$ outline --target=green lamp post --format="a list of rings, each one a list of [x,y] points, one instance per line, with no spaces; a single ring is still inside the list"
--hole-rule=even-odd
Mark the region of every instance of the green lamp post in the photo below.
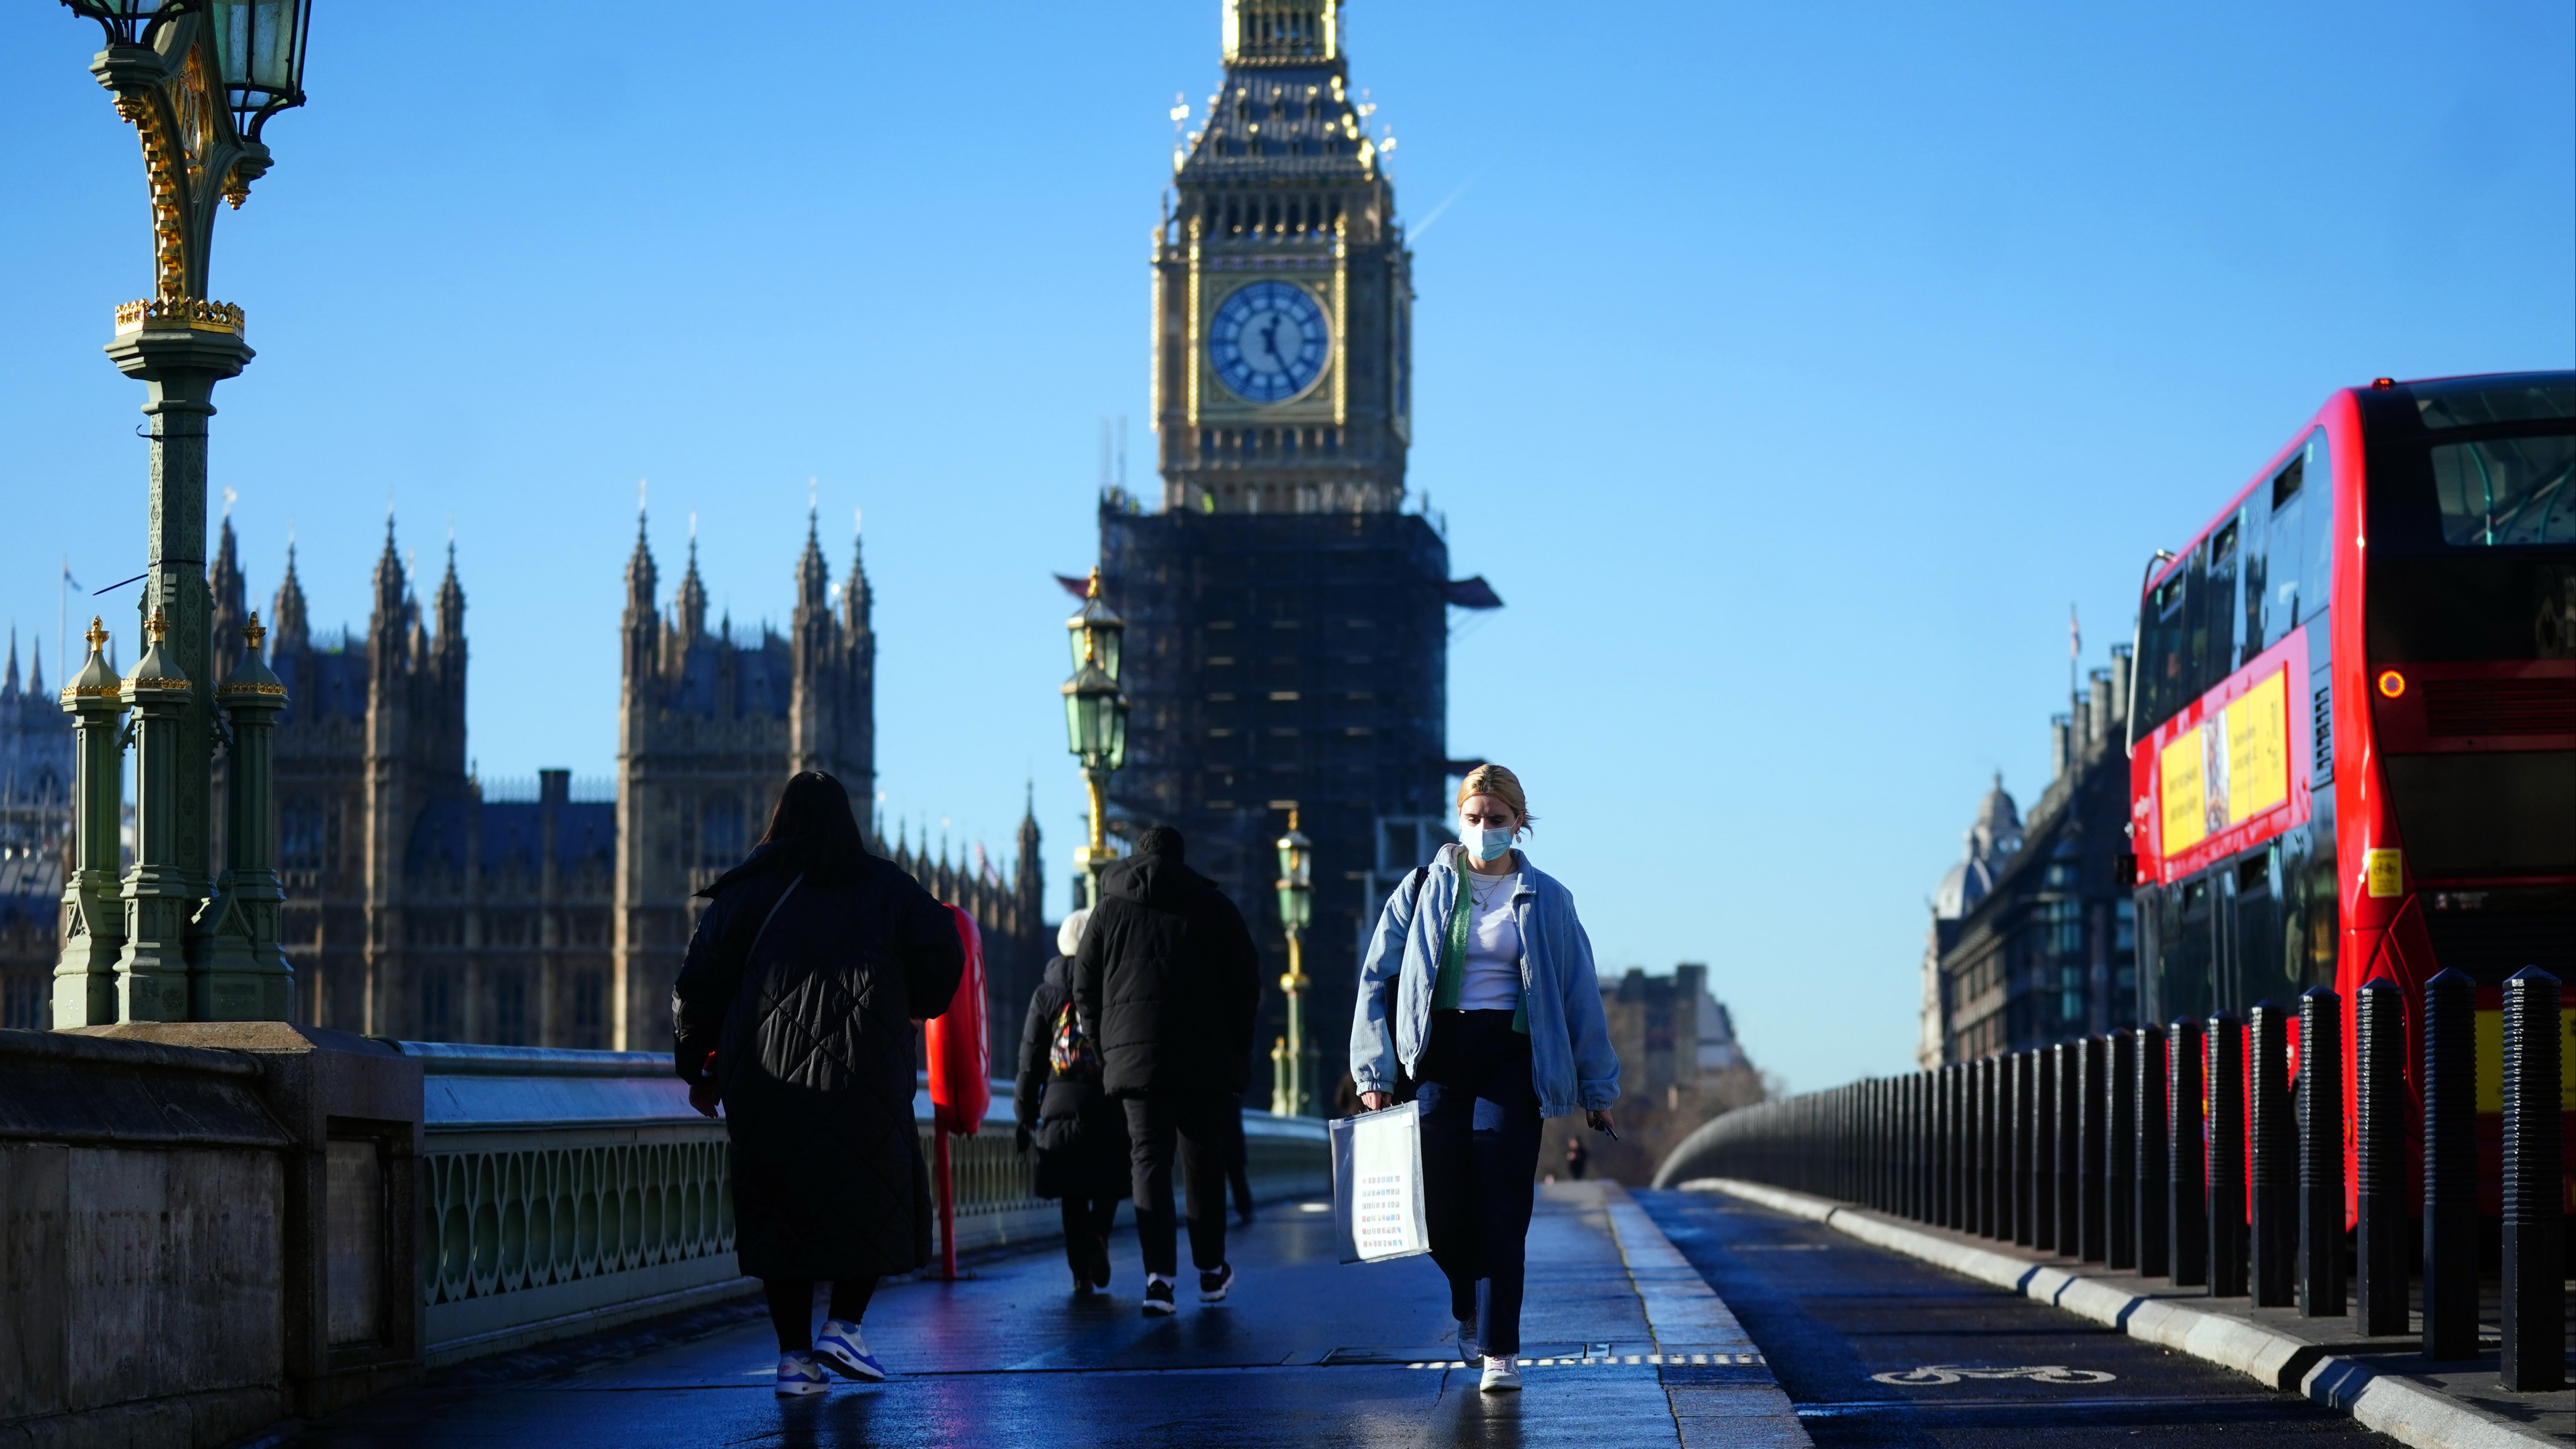
[[[1280,871],[1277,887],[1279,909],[1288,947],[1288,969],[1279,982],[1284,997],[1286,1034],[1273,1043],[1274,1085],[1271,1111],[1276,1116],[1310,1116],[1318,1067],[1312,1043],[1307,1042],[1303,1019],[1303,999],[1310,981],[1302,971],[1302,938],[1312,915],[1312,843],[1299,828],[1298,810],[1290,808],[1287,833],[1276,841]]]
[[[117,307],[107,354],[120,370],[146,384],[150,428],[148,565],[138,605],[160,673],[125,701],[154,744],[138,747],[136,817],[156,824],[138,832],[136,860],[121,889],[124,911],[111,991],[57,979],[55,1025],[65,1027],[128,1020],[250,1019],[284,1015],[284,989],[214,990],[203,973],[218,954],[238,965],[265,950],[258,975],[285,970],[272,933],[264,945],[242,912],[214,913],[212,758],[218,739],[230,740],[213,678],[212,603],[206,583],[207,428],[213,387],[251,361],[241,308],[207,297],[208,260],[219,201],[239,208],[272,161],[260,134],[273,114],[301,104],[310,0],[63,0],[74,13],[100,23],[107,42],[89,67],[141,139],[155,248],[153,294]],[[98,940],[67,934],[57,975],[95,973],[105,955]],[[273,813],[264,774],[255,773],[241,808]],[[114,839],[116,821],[75,820],[75,837]],[[83,814],[109,799],[104,789],[81,795]]]
[[[1081,761],[1087,788],[1090,817],[1087,844],[1076,851],[1076,864],[1084,873],[1091,905],[1099,903],[1099,872],[1111,857],[1105,836],[1106,786],[1109,775],[1124,765],[1129,706],[1118,685],[1124,621],[1106,604],[1097,567],[1090,574],[1083,608],[1066,622],[1076,670],[1061,689],[1067,713],[1069,751]]]

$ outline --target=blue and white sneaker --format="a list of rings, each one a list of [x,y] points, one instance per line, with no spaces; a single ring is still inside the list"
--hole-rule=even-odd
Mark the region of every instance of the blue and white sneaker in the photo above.
[[[816,1356],[832,1368],[852,1379],[864,1382],[882,1382],[888,1375],[879,1360],[868,1351],[860,1324],[833,1319],[827,1320],[816,1340]]]
[[[813,1352],[788,1352],[782,1354],[776,1376],[775,1393],[783,1397],[816,1395],[828,1392],[829,1378]]]

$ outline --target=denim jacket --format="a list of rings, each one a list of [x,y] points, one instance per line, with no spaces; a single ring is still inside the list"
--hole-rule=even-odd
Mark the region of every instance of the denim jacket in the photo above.
[[[1512,907],[1523,948],[1520,965],[1532,1051],[1534,1086],[1545,1116],[1609,1108],[1619,1096],[1619,1061],[1607,1033],[1589,940],[1568,890],[1521,855]],[[1445,926],[1461,885],[1455,845],[1443,847],[1429,866],[1417,899],[1409,876],[1389,895],[1371,935],[1361,971],[1351,1037],[1350,1070],[1359,1091],[1393,1091],[1399,1057],[1407,1073],[1417,1069],[1427,1038]],[[1398,980],[1390,1033],[1387,983]]]

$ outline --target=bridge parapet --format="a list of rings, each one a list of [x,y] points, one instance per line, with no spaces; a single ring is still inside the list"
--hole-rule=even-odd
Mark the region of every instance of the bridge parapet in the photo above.
[[[0,1443],[107,1442],[191,1449],[225,1443],[284,1417],[323,1415],[442,1364],[663,1314],[750,1291],[736,1264],[724,1123],[696,1115],[666,1055],[384,1041],[279,1022],[132,1024],[57,1032],[0,1030]],[[1012,1084],[998,1081],[980,1134],[951,1141],[957,1245],[962,1253],[1044,1243],[1061,1235],[1058,1205],[1033,1195],[1031,1162],[1015,1150]],[[1262,1200],[1329,1190],[1329,1160],[1322,1122],[1244,1114],[1250,1185]],[[933,1115],[924,1080],[914,1102],[927,1159]]]

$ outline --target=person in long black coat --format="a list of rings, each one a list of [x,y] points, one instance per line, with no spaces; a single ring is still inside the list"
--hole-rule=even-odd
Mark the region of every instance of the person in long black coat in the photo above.
[[[1139,837],[1136,854],[1102,871],[1099,900],[1077,950],[1072,983],[1078,1016],[1102,1054],[1104,1087],[1125,1109],[1131,1142],[1131,1187],[1147,1282],[1142,1310],[1149,1315],[1173,1312],[1177,1255],[1172,1173],[1176,1151],[1183,1171],[1189,1237],[1203,1304],[1222,1301],[1235,1276],[1224,1256],[1228,1145],[1237,1130],[1260,989],[1259,955],[1240,913],[1215,882],[1187,866],[1181,832],[1158,824]]]
[[[1112,1275],[1107,1240],[1119,1201],[1130,1195],[1130,1148],[1124,1111],[1103,1089],[1098,1054],[1077,1029],[1068,1032],[1072,961],[1090,913],[1087,908],[1073,911],[1058,928],[1058,954],[1049,960],[1030,1002],[1019,1055],[1015,1099],[1020,1144],[1036,1151],[1035,1192],[1060,1201],[1067,1258],[1079,1295],[1108,1286]]]
[[[827,773],[804,772],[787,782],[763,839],[746,860],[700,893],[709,898],[674,988],[675,1064],[699,1110],[712,1116],[721,1101],[728,1130],[737,1253],[742,1273],[763,1279],[782,1354],[780,1393],[821,1392],[823,1364],[865,1381],[884,1377],[858,1326],[878,1279],[922,1267],[931,1257],[931,1203],[914,1114],[916,1020],[944,1014],[959,985],[965,957],[952,914],[903,871],[866,851],[843,786]],[[833,1285],[829,1316],[819,1340],[811,1332],[816,1282]]]

